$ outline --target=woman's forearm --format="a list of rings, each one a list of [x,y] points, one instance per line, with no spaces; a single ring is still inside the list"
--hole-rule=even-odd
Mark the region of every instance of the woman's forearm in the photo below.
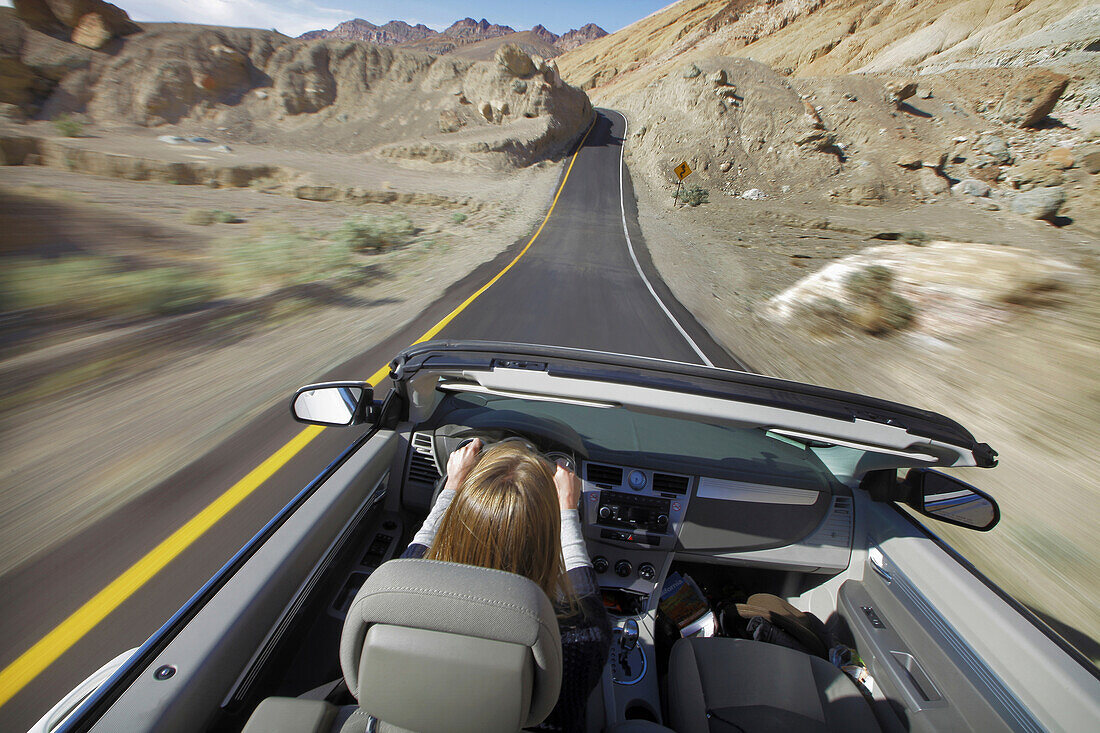
[[[455,490],[446,487],[438,496],[434,505],[418,531],[414,536],[412,543],[423,545],[430,548],[443,518],[455,494]]]
[[[588,554],[580,523],[579,511],[575,509],[561,510],[561,542],[566,571],[581,567],[591,567],[592,564]]]

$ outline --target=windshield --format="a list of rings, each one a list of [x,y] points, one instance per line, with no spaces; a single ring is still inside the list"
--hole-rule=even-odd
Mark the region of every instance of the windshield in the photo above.
[[[494,414],[517,413],[534,418],[543,418],[562,423],[578,433],[591,460],[645,467],[650,466],[696,474],[802,488],[822,489],[830,483],[831,474],[815,454],[794,442],[775,439],[759,428],[738,428],[636,412],[621,408],[604,408],[492,395],[448,394],[438,408],[432,422],[437,425],[451,423],[492,426]]]

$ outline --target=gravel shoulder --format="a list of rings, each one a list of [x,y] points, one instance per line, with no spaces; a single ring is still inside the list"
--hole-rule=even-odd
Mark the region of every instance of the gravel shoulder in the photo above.
[[[1002,506],[1002,523],[990,533],[976,533],[933,522],[931,527],[994,581],[1038,613],[1094,660],[1100,660],[1100,547],[1095,529],[1098,520],[1095,447],[1100,441],[1100,291],[1097,287],[1099,243],[1088,235],[1013,216],[982,211],[954,200],[925,205],[860,207],[812,203],[794,198],[745,201],[718,194],[712,204],[674,209],[671,186],[659,190],[637,181],[641,225],[655,264],[672,291],[720,343],[761,373],[869,394],[941,412],[961,422],[1001,454],[998,468],[958,470],[959,477],[989,491]],[[1030,248],[1081,267],[1087,278],[1078,288],[1043,306],[1014,308],[1002,319],[940,335],[901,332],[881,338],[848,331],[819,334],[779,328],[762,313],[767,300],[833,260],[882,242],[875,235],[917,230],[938,238]]]

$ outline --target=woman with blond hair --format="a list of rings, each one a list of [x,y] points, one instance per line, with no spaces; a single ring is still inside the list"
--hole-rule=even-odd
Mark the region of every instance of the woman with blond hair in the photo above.
[[[503,570],[525,576],[543,588],[557,610],[563,650],[563,679],[559,700],[539,730],[584,731],[587,698],[599,680],[609,652],[611,636],[610,623],[582,535],[579,516],[580,482],[572,471],[553,465],[518,441],[505,441],[482,449],[477,439],[454,451],[448,460],[446,485],[403,556],[427,558]]]

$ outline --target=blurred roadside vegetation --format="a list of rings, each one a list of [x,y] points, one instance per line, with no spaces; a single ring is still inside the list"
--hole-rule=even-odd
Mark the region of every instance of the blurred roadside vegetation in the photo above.
[[[407,244],[417,232],[408,216],[362,215],[350,219],[335,231],[304,231],[283,222],[269,221],[250,225],[243,234],[213,240],[206,255],[196,261],[134,262],[134,258],[78,253],[51,257],[7,256],[0,274],[0,308],[6,311],[33,310],[53,318],[70,321],[171,315],[186,312],[217,300],[236,300],[258,297],[284,288],[320,282],[336,283],[352,275],[363,262],[364,254]],[[238,221],[234,215],[219,211],[205,212],[212,223]],[[189,223],[198,223],[199,216],[190,211]]]

